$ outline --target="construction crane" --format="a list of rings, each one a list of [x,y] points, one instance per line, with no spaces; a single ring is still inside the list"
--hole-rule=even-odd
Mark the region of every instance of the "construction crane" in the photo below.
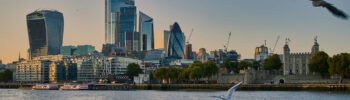
[[[280,36],[278,34],[276,41],[272,50],[271,51],[272,55],[274,53],[275,49],[276,46],[280,38]]]
[[[189,41],[191,37],[194,30],[193,27],[191,31],[191,32],[187,40],[186,44],[189,44]]]
[[[228,38],[227,44],[225,45],[224,46],[224,50],[226,53],[228,48],[231,35],[231,33],[230,31]]]

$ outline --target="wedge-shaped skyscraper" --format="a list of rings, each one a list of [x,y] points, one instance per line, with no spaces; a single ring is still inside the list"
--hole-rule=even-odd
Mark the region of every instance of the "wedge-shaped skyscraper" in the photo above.
[[[142,12],[140,12],[139,15],[139,30],[142,35],[141,34],[142,38],[142,49],[143,51],[152,50],[154,49],[154,35],[153,20],[152,18]]]
[[[62,47],[63,35],[63,26],[64,28],[63,14],[57,11],[49,10],[38,10],[27,15],[27,25],[29,40],[30,48],[29,52],[30,54],[30,58],[34,57],[51,55],[55,55],[60,54],[60,48]]]

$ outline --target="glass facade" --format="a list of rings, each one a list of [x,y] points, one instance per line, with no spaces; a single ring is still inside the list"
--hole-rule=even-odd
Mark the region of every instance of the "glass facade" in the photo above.
[[[31,58],[33,57],[51,55],[55,55],[60,54],[60,48],[62,47],[63,35],[63,29],[64,25],[63,18],[63,14],[57,11],[45,10],[39,10],[41,11],[36,11],[27,15],[27,24],[29,40],[30,48],[30,54]]]
[[[185,56],[184,47],[185,49],[185,38],[184,34],[181,30],[180,25],[179,27],[178,23],[176,23],[172,26],[171,31],[171,32],[168,43],[168,47],[167,50],[168,48],[167,54],[168,52],[167,56],[173,58],[183,59]]]
[[[63,46],[60,51],[61,55],[74,55],[74,53],[76,49],[76,47],[74,46]]]
[[[134,0],[105,0],[105,43],[108,44],[118,44],[120,43],[123,47],[125,39],[124,36],[125,32],[135,32],[136,26],[136,7],[133,5],[135,5]]]
[[[136,32],[136,8],[135,6],[132,6],[128,7],[121,7],[120,10],[121,14],[120,15],[119,27],[118,38],[118,44],[120,44],[120,47],[125,47],[125,33],[129,33]]]
[[[127,51],[136,51],[140,48],[139,47],[138,45],[140,44],[139,37],[140,37],[139,34],[141,33],[137,32],[125,32],[125,40],[126,38],[125,43],[125,47]]]
[[[168,45],[170,34],[171,32],[167,30],[164,30],[164,44],[165,56],[168,56]]]
[[[152,18],[142,12],[138,13],[140,14],[139,19],[139,30],[143,37],[142,38],[142,50],[153,50],[154,48],[154,35],[153,20]]]
[[[90,53],[95,51],[95,47],[90,45],[78,45],[77,47],[73,46],[63,46],[61,49],[61,54],[64,55],[88,55]]]

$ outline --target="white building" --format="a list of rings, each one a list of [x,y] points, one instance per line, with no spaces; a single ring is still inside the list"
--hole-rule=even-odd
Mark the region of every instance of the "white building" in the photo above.
[[[148,74],[139,74],[138,76],[134,76],[134,82],[137,84],[142,84],[146,83],[150,81],[150,75]]]

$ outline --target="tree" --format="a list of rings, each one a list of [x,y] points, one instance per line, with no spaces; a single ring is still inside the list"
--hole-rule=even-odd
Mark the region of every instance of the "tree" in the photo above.
[[[189,78],[192,80],[197,80],[203,77],[204,76],[203,72],[204,73],[203,69],[199,66],[194,66],[191,70],[190,75],[189,73]]]
[[[181,71],[179,76],[178,79],[181,80],[189,80],[189,78],[190,80],[189,75],[191,71],[190,67],[186,67],[183,71]]]
[[[331,75],[339,75],[339,82],[338,82],[339,84],[342,83],[343,79],[343,77],[348,76],[350,76],[350,54],[346,53],[343,53],[335,55],[333,57],[328,59],[329,69],[330,76]]]
[[[209,78],[214,75],[218,73],[219,68],[217,67],[216,63],[212,61],[207,61],[209,62],[206,62],[203,64],[204,68],[203,66],[204,70],[204,77],[207,77],[209,82]]]
[[[159,80],[163,80],[167,79],[166,72],[167,74],[167,68],[159,68],[155,70],[153,74],[153,77]]]
[[[168,79],[168,83],[170,84],[172,80],[178,79],[179,76],[182,70],[182,68],[168,67],[166,71],[166,78]]]
[[[252,66],[250,66],[256,70],[260,67],[260,63],[257,61],[253,61]]]
[[[154,73],[153,72],[153,77],[160,80],[166,80],[169,84],[173,81],[172,80],[180,79],[179,78],[182,73],[184,69],[183,68],[169,67],[167,68],[160,68],[156,69]]]
[[[12,78],[13,72],[8,69],[4,70],[6,71],[0,72],[0,81],[3,82],[8,82],[12,80]]]
[[[127,70],[126,75],[131,79],[133,79],[134,76],[138,76],[140,73],[144,73],[143,72],[139,65],[134,63],[132,63],[127,66]]]
[[[232,72],[232,71],[236,73],[239,73],[238,66],[238,62],[224,61],[221,65],[221,66],[226,68],[228,72]]]
[[[279,70],[280,69],[282,65],[279,55],[275,54],[271,56],[270,56],[264,60],[264,64],[263,62],[264,68],[266,70]]]
[[[328,76],[326,75],[330,75],[329,74],[328,68],[329,70],[329,65],[327,61],[329,58],[328,54],[322,51],[321,52],[317,52],[310,60],[308,65],[311,72],[315,72],[320,74],[323,77]]]
[[[239,61],[238,68],[242,70],[242,69],[246,69],[251,66],[253,65],[249,62],[247,61],[241,61],[240,63]]]

